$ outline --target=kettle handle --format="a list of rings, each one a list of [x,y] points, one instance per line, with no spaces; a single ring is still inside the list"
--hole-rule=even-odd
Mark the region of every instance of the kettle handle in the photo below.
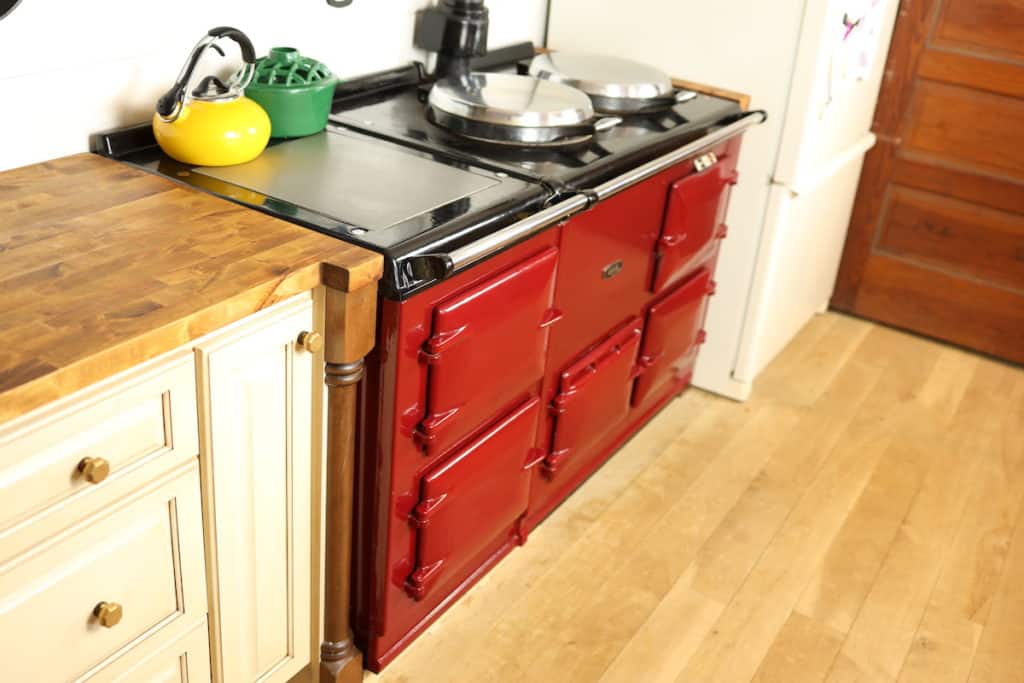
[[[223,37],[233,39],[240,47],[243,59],[248,64],[255,64],[256,60],[255,50],[253,44],[246,34],[238,29],[227,26],[222,26],[211,29],[207,34],[215,39]]]
[[[194,47],[173,86],[157,100],[156,111],[162,120],[169,123],[177,119],[186,98],[186,90],[195,68],[205,48],[212,47],[223,56],[223,52],[214,42],[220,38],[228,38],[234,40],[240,47],[250,80],[256,60],[255,49],[250,39],[241,31],[232,27],[223,26],[211,29]]]

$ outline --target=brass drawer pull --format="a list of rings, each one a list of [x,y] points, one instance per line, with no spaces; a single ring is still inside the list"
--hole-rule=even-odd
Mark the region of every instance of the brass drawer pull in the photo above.
[[[117,625],[121,620],[123,616],[123,609],[120,604],[112,602],[99,602],[93,610],[93,614],[101,625],[107,628],[111,628]]]
[[[311,353],[315,353],[321,350],[324,345],[323,336],[317,332],[302,331],[299,335],[297,341],[297,345],[302,348]]]
[[[78,470],[88,482],[95,484],[99,483],[106,479],[110,472],[110,465],[108,461],[100,457],[95,458],[87,457],[80,461],[77,467]]]

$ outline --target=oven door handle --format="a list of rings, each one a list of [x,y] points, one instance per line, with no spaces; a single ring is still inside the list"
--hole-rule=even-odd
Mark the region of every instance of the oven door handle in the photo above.
[[[402,265],[405,276],[415,281],[430,279],[442,279],[461,269],[484,259],[517,243],[586,208],[589,202],[585,195],[574,195],[564,200],[497,231],[447,253],[430,253],[414,255],[403,260]]]
[[[681,147],[595,187],[592,192],[597,201],[601,201],[617,194],[707,149],[738,135],[750,127],[764,123],[767,119],[767,114],[762,109],[742,114],[727,124]]]
[[[511,225],[447,253],[428,253],[413,255],[403,259],[400,266],[403,276],[413,282],[435,279],[443,279],[460,270],[507,248],[589,207],[593,202],[603,200],[629,188],[692,156],[739,134],[750,127],[764,122],[767,118],[765,111],[755,111],[740,115],[732,121],[692,142],[598,186],[589,192],[572,196]]]

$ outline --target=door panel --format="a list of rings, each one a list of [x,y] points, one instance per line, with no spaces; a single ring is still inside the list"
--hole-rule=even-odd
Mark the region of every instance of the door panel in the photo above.
[[[1024,180],[1024,156],[1020,152],[1024,147],[1024,99],[982,92],[966,86],[952,86],[924,80],[920,82],[912,102],[911,117],[907,124],[905,150],[929,154],[946,162],[969,166],[981,172],[1010,175]]]
[[[642,321],[635,317],[599,346],[563,371],[559,379],[559,392],[552,404],[555,420],[552,449],[544,462],[544,470],[550,477],[561,476],[566,470],[578,471],[586,466],[590,456],[599,449],[605,437],[623,422],[629,410],[632,381],[636,375],[636,360],[642,328]]]
[[[416,433],[418,440],[429,456],[441,454],[506,410],[542,378],[548,339],[548,328],[558,320],[558,312],[551,310],[558,250],[549,248],[539,254],[452,298],[436,307],[433,318],[433,336],[427,341],[422,356],[429,366],[427,414]]]
[[[657,262],[652,290],[657,292],[687,276],[698,258],[715,238],[725,238],[724,220],[729,187],[737,182],[738,176],[732,166],[720,160],[707,170],[696,171],[677,181],[671,186],[663,228],[658,244]]]
[[[1005,51],[1019,58],[1024,56],[1024,45],[1021,41],[1021,32],[1024,28],[1024,3],[1019,0],[948,0],[941,8],[935,35],[934,45],[976,48],[985,51]]]
[[[914,259],[992,284],[1024,290],[1024,262],[1020,259],[1024,252],[1024,215],[1006,212],[893,185],[887,207],[888,219],[882,227],[878,246],[879,250]]]
[[[315,330],[313,299],[301,296],[255,316],[200,345],[197,354],[200,368],[201,442],[201,459],[204,475],[207,534],[217,540],[207,548],[211,569],[211,632],[215,682],[258,681],[265,683],[286,682],[310,661],[312,471],[319,435],[314,437],[314,393],[322,391],[313,379],[323,361],[295,343],[301,332]]]
[[[426,474],[421,481],[421,499],[410,517],[418,532],[417,568],[408,578],[407,591],[417,600],[424,599],[441,578],[447,583],[462,578],[473,568],[466,565],[490,544],[510,533],[516,520],[526,511],[529,495],[530,470],[539,412],[539,400],[535,397],[526,401],[469,445]]]
[[[661,394],[670,386],[676,385],[692,368],[696,348],[703,340],[702,327],[708,299],[714,289],[709,270],[703,269],[689,280],[651,306],[648,313],[640,355],[641,374],[637,381],[632,401],[633,405],[641,405],[650,397]]]
[[[903,4],[896,27],[873,129],[880,143],[867,155],[832,303],[837,308],[1018,362],[1024,362],[1024,160],[1024,57],[1019,35],[1024,16],[1021,0],[927,0]]]

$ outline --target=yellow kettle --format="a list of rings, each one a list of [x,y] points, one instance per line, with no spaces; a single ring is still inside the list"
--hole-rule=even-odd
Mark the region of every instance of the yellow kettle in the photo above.
[[[223,166],[245,163],[257,157],[269,142],[271,127],[269,116],[257,103],[242,94],[255,72],[255,49],[245,33],[230,27],[219,27],[210,30],[193,49],[174,86],[158,100],[152,123],[155,139],[166,154],[181,163],[197,166]],[[189,93],[188,86],[201,55],[209,46],[224,55],[216,41],[220,38],[230,38],[239,44],[246,66],[226,83],[214,76],[207,76]]]

